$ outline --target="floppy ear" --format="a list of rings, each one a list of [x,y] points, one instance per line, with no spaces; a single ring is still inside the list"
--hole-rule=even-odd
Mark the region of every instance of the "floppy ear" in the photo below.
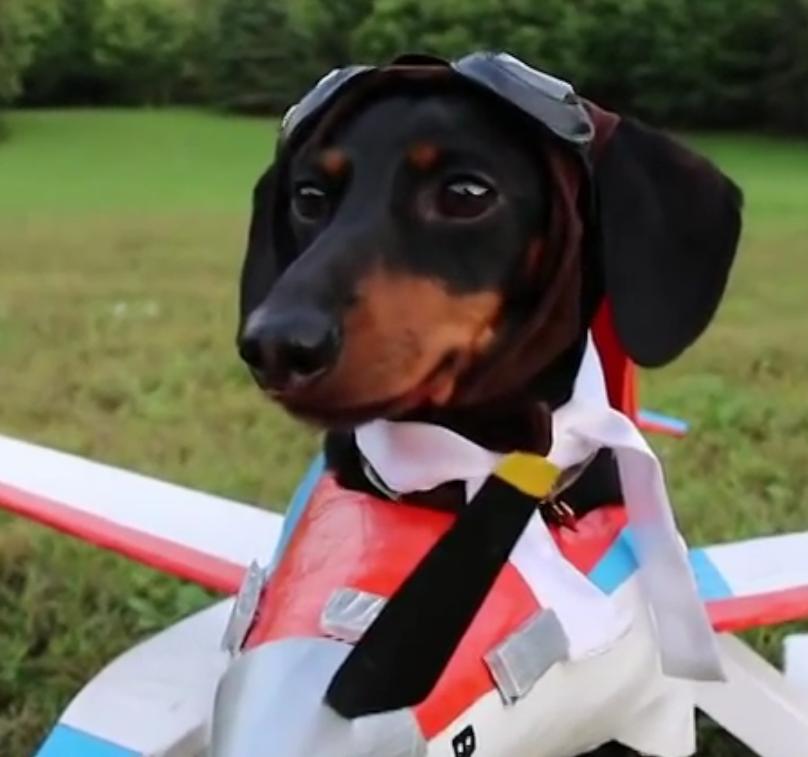
[[[613,307],[616,328],[624,348],[633,360],[643,366],[659,366],[674,359],[701,334],[713,316],[724,291],[740,234],[742,192],[711,163],[667,136],[636,121],[623,118],[596,160],[595,181],[602,237],[602,261],[606,293]]]
[[[240,313],[239,334],[250,313],[259,306],[288,262],[283,260],[283,251],[288,251],[289,230],[284,227],[284,203],[279,187],[281,171],[278,163],[274,163],[261,177],[254,188],[252,210],[246,255],[242,266],[240,286]]]

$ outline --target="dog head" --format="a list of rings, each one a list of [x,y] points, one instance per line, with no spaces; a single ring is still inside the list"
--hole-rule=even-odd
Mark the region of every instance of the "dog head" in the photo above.
[[[465,408],[528,394],[545,375],[559,375],[571,387],[590,319],[605,296],[611,303],[619,336],[628,354],[641,365],[660,365],[674,358],[699,335],[710,320],[723,292],[740,231],[740,192],[717,168],[662,133],[587,105],[597,131],[594,145],[586,157],[530,116],[480,88],[436,68],[431,76],[381,76],[332,104],[283,148],[255,189],[249,245],[242,275],[239,347],[260,385],[294,414],[329,427],[353,426],[376,417],[397,417],[434,408]]]

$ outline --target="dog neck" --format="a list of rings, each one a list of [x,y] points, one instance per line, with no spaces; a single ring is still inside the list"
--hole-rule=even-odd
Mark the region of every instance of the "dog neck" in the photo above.
[[[467,497],[471,496],[495,467],[503,452],[519,449],[548,454],[572,465],[582,461],[577,458],[590,454],[577,449],[577,442],[569,432],[569,426],[590,408],[595,411],[609,407],[602,368],[593,342],[589,337],[580,369],[574,381],[570,400],[551,414],[545,405],[542,415],[547,428],[546,438],[538,450],[528,446],[502,449],[482,444],[455,429],[439,424],[416,421],[395,421],[377,420],[359,427],[355,433],[356,444],[360,454],[382,486],[394,493],[426,491],[452,481],[466,482]],[[532,419],[521,419],[524,433],[528,433]],[[552,429],[560,432],[554,439]]]

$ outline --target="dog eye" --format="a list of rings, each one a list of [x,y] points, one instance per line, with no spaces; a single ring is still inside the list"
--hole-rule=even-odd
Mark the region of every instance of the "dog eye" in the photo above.
[[[330,203],[327,193],[321,188],[313,184],[302,184],[295,188],[293,199],[293,206],[296,213],[302,218],[306,220],[313,221],[320,220],[328,214],[330,207]]]
[[[495,199],[495,191],[488,185],[477,179],[469,178],[462,178],[449,181],[440,189],[437,200],[439,210],[442,215],[449,218],[460,218],[467,219],[476,217],[483,214],[493,203]]]

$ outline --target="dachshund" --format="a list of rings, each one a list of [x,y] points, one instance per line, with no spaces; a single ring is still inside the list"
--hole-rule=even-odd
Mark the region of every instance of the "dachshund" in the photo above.
[[[672,361],[699,336],[713,317],[725,288],[741,229],[742,193],[718,168],[671,137],[632,118],[620,118],[586,102],[597,133],[589,167],[519,111],[456,79],[387,81],[333,105],[298,141],[284,148],[256,185],[247,253],[242,272],[238,348],[259,386],[293,416],[326,429],[326,462],[344,487],[380,493],[364,468],[351,430],[375,418],[417,420],[445,426],[491,450],[547,452],[550,444],[549,415],[570,398],[594,315],[608,300],[620,344],[637,364],[656,367]],[[577,516],[620,498],[619,481],[613,456],[604,449],[566,498]],[[452,507],[458,493],[455,486],[421,494],[425,505]],[[598,754],[624,754],[611,744]]]

